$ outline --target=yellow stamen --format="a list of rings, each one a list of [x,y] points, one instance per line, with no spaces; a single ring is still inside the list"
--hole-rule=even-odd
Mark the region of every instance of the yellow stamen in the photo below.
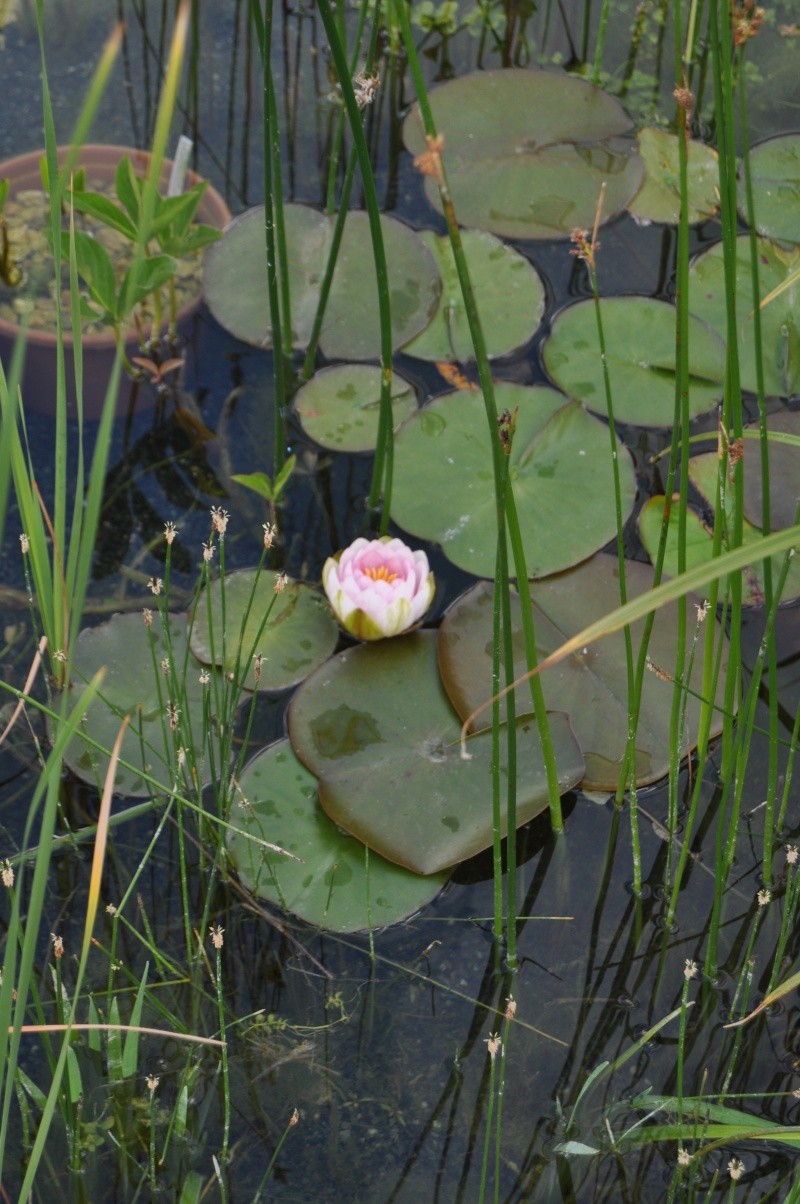
[[[398,573],[390,573],[384,564],[377,567],[368,567],[364,569],[364,574],[374,580],[382,580],[390,583],[397,579]]]

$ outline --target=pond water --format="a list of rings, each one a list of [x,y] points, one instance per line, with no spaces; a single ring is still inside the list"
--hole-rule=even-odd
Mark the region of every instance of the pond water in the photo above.
[[[578,792],[565,796],[566,833],[555,839],[544,816],[519,831],[517,844],[518,970],[505,969],[492,938],[492,862],[488,852],[461,864],[442,893],[419,915],[369,938],[324,933],[252,900],[233,883],[219,886],[212,919],[224,927],[224,994],[230,1017],[231,1135],[230,1200],[252,1201],[295,1107],[299,1112],[261,1198],[279,1201],[454,1202],[478,1200],[491,1066],[486,1046],[513,995],[518,1010],[507,1041],[497,1198],[506,1201],[655,1201],[665,1199],[674,1168],[675,1142],[601,1158],[555,1156],[568,1117],[591,1071],[619,1057],[680,1002],[686,959],[700,963],[685,1040],[684,1084],[688,1095],[721,1090],[735,1036],[721,1028],[737,998],[760,882],[760,802],[766,791],[766,754],[749,757],[736,869],[725,898],[717,978],[701,973],[714,890],[714,830],[721,801],[715,757],[692,769],[705,783],[693,854],[673,929],[663,926],[666,792],[658,787],[640,792],[643,895],[633,897],[628,812]],[[181,407],[139,410],[115,429],[91,595],[95,615],[147,605],[146,582],[164,563],[158,539],[166,521],[180,516],[180,539],[173,548],[173,583],[187,591],[194,583],[211,504],[230,509],[226,566],[249,566],[259,558],[263,506],[231,484],[231,473],[272,472],[271,355],[237,340],[202,309],[187,348]],[[81,1109],[83,1170],[70,1176],[57,1124],[35,1198],[122,1201],[145,1198],[147,1074],[159,1076],[158,1096],[168,1107],[188,1081],[186,1133],[159,1172],[161,1198],[176,1199],[194,1174],[219,1199],[213,1166],[224,1121],[216,1054],[197,1055],[188,1080],[184,1047],[144,1036],[135,1089],[123,1100],[109,1086],[98,1051],[86,1051]],[[148,146],[173,6],[153,0],[51,0],[45,3],[49,76],[60,139],[66,141],[115,9],[126,22],[124,47],[91,139]],[[262,201],[260,73],[243,0],[202,7],[178,123],[195,138],[195,169],[219,188],[235,213]],[[299,460],[281,517],[281,567],[297,578],[318,584],[324,559],[362,533],[371,466],[368,457],[326,453],[290,424],[288,439]],[[337,111],[319,18],[312,6],[285,4],[278,15],[276,88],[288,131],[283,150],[289,199],[322,202],[326,159]],[[213,991],[198,1004],[173,953],[183,941],[176,830],[166,827],[139,883],[140,910],[117,953],[121,999],[143,972],[145,954],[133,931],[144,923],[167,960],[150,971],[170,1009],[207,1034],[217,1031]],[[639,124],[672,116],[672,51],[667,5],[611,4],[602,81]],[[787,1125],[800,1123],[797,992],[747,1030],[730,1087],[730,1102]],[[677,1027],[673,1021],[581,1102],[568,1137],[603,1147],[641,1117],[630,1101],[649,1088],[656,1094],[676,1090]],[[411,85],[384,63],[385,86],[366,124],[383,206],[415,227],[444,228],[399,137]],[[601,7],[590,0],[500,7],[504,20],[516,22],[504,64],[578,67],[593,58]],[[599,268],[602,292],[671,298],[676,239],[672,226],[639,226],[627,214],[602,229]],[[777,5],[749,60],[752,138],[797,129],[798,39],[777,32],[797,16],[791,0]],[[38,51],[30,8],[23,2],[2,32],[0,154],[4,158],[41,145]],[[546,281],[546,318],[531,342],[499,365],[497,376],[520,384],[544,383],[539,349],[554,314],[566,301],[591,295],[586,274],[563,240],[518,243]],[[794,1180],[794,1157],[785,1145],[762,1143],[718,1149],[703,1162],[694,1186],[721,1199],[729,1180],[713,1176],[736,1153],[746,1161],[736,1200],[785,1199]],[[18,516],[10,506],[1,558],[3,626],[21,629],[4,654],[4,679],[22,686],[32,650],[18,546]],[[91,855],[80,845],[55,856],[44,932],[58,931],[70,951],[79,946]],[[504,63],[499,49],[470,29],[448,36],[417,26],[429,82]],[[20,738],[0,750],[0,817],[8,853],[17,847],[37,773],[30,747]],[[800,609],[783,608],[776,624],[782,737],[788,739],[800,697]],[[147,815],[115,832],[102,891],[104,903],[120,897],[158,822]],[[635,466],[639,505],[664,483],[650,457],[669,441],[664,431],[621,427]],[[42,493],[52,487],[53,420],[37,414],[27,428]],[[438,586],[431,622],[475,579],[429,548]],[[778,913],[765,916],[753,954],[751,999],[765,989],[780,920]],[[259,701],[252,737],[255,747],[284,734],[287,697]],[[64,818],[74,827],[93,822],[98,798],[87,786],[64,780]],[[434,366],[401,354],[396,362],[424,400],[445,388]],[[127,1172],[104,1125],[110,1115],[130,1127],[132,1157]],[[745,664],[756,658],[763,617],[755,610],[745,626]],[[693,251],[717,241],[720,227],[713,219],[692,228]],[[47,1068],[31,1046],[21,1064],[46,1090]],[[5,1188],[18,1192],[24,1163],[6,1154]],[[628,555],[645,560],[632,521],[627,527]],[[785,840],[800,833],[795,786]],[[101,913],[94,935],[107,949],[111,919]],[[701,128],[711,135],[709,98],[698,97]],[[419,11],[444,22],[449,7],[424,4]],[[189,855],[194,875],[206,872],[201,849]],[[105,990],[106,963],[95,969],[92,988]],[[42,945],[42,995],[51,989]],[[697,430],[715,430],[714,416],[699,420]],[[798,949],[792,939],[785,954],[790,969]],[[24,1136],[16,1120],[10,1149]],[[767,726],[763,698],[755,722]],[[451,5],[463,21],[469,5]]]

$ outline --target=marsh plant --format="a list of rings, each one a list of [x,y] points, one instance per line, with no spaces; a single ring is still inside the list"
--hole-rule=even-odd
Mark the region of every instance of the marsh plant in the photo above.
[[[663,6],[654,38],[659,61],[673,54],[659,121],[636,131],[619,98],[588,83],[613,80],[606,34],[618,10],[586,4],[580,29],[564,26],[577,69],[570,75],[517,66],[557,15],[496,6],[365,4],[345,15],[319,0],[313,15],[326,51],[331,136],[321,212],[289,200],[284,160],[299,107],[275,85],[275,48],[295,18],[252,0],[247,62],[261,62],[263,200],[209,249],[205,284],[212,313],[271,375],[225,477],[229,497],[183,497],[124,571],[142,593],[133,612],[87,622],[122,351],[97,431],[68,434],[62,370],[49,492],[40,485],[14,358],[1,375],[0,502],[20,520],[21,592],[29,611],[31,671],[9,682],[5,744],[33,760],[20,835],[2,865],[8,930],[0,992],[0,1166],[17,1198],[289,1199],[376,1183],[382,1198],[582,1200],[734,1198],[748,1186],[762,1198],[800,1199],[795,1165],[797,936],[796,661],[798,579],[797,251],[772,197],[777,180],[789,206],[796,134],[760,155],[749,147],[747,57],[770,23],[755,5]],[[155,191],[188,50],[198,71],[201,23],[187,0],[175,19],[145,182],[120,163],[114,203],[61,178],[46,70],[43,95],[56,265],[67,263],[76,301],[82,281],[101,320],[121,328],[190,244],[211,238],[190,225],[200,194],[161,199]],[[380,210],[373,129],[394,78],[392,138],[432,229],[422,234]],[[94,249],[59,224],[62,207],[95,215],[130,242],[135,256],[121,283]],[[651,226],[662,229],[658,296],[613,295],[611,257],[656,244]],[[459,37],[485,68],[428,86]],[[78,121],[74,154],[100,104],[116,44],[110,44]],[[213,428],[196,415],[194,437],[210,446],[248,391],[238,382]],[[537,331],[549,299],[543,265],[557,263],[570,299]],[[632,86],[648,15],[638,8],[619,94]],[[418,405],[416,381],[435,378],[437,395]],[[700,222],[716,237],[694,260]],[[175,568],[190,547],[195,573]]]

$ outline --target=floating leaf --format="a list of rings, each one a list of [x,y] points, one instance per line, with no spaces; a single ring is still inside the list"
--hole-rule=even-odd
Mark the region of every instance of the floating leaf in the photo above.
[[[377,442],[382,371],[378,366],[359,364],[341,364],[319,370],[297,393],[294,399],[294,410],[305,432],[317,443],[332,450],[350,452],[373,451]],[[395,428],[417,408],[416,396],[413,387],[398,373],[393,373],[391,393]]]
[[[583,81],[564,74],[529,70],[501,69],[474,72],[432,90],[430,100],[437,129],[444,134],[449,188],[460,223],[512,238],[550,238],[568,235],[576,226],[592,228],[602,183],[607,185],[602,219],[608,220],[628,204],[640,186],[643,168],[632,144],[616,137],[630,130],[630,120],[616,99]],[[416,156],[426,150],[419,110],[416,104],[404,122],[403,135],[407,148]],[[429,175],[424,183],[429,201],[442,211],[436,181]]]
[[[616,790],[627,743],[628,711],[625,634],[618,631],[549,669],[542,678],[547,707],[567,713],[586,762],[583,790]],[[493,584],[482,581],[456,600],[445,615],[439,633],[439,663],[444,686],[462,720],[491,698]],[[601,553],[566,573],[530,583],[538,653],[541,658],[621,603],[617,557]],[[636,779],[639,786],[654,782],[668,773],[673,696],[672,684],[649,672],[644,678],[636,747]],[[648,652],[653,663],[671,674],[675,669],[677,640],[677,608],[674,604],[657,611]],[[626,561],[627,598],[632,599],[653,588],[653,571],[649,565]],[[526,671],[519,601],[514,591],[511,612],[515,678]],[[684,756],[694,746],[700,703],[688,696],[682,749]],[[517,713],[526,714],[533,710],[528,682],[516,689]],[[690,684],[692,690],[701,691],[702,641],[696,650]],[[631,627],[635,658],[644,625],[644,620]],[[483,726],[491,713],[488,709],[476,718],[476,726]],[[721,731],[721,722],[714,718],[711,733]]]
[[[800,392],[800,276],[792,285],[760,310],[761,342],[765,391],[768,396],[788,397]],[[727,303],[722,243],[718,243],[695,258],[690,268],[690,307],[692,312],[709,324],[723,339],[727,338]],[[736,241],[736,310],[738,327],[737,338],[741,385],[752,393],[757,391],[754,314],[749,237],[743,234]],[[760,290],[762,298],[800,270],[800,248],[784,249],[765,239],[757,239],[757,250]]]
[[[204,264],[205,297],[216,319],[236,337],[259,346],[271,346],[264,235],[264,206],[250,210],[232,222],[221,239],[207,252]],[[320,338],[320,347],[328,358],[357,359],[377,358],[380,351],[380,326],[375,267],[367,214],[355,211],[348,214]],[[393,347],[400,347],[424,329],[435,309],[441,287],[437,268],[429,251],[411,228],[394,218],[380,216],[389,275]],[[284,208],[292,317],[292,343],[297,349],[308,345],[335,220],[303,205],[285,204]]]
[[[263,750],[245,766],[239,781],[248,803],[247,808],[236,812],[236,831],[228,831],[227,848],[243,884],[253,893],[317,926],[336,932],[350,932],[392,924],[411,915],[431,901],[447,882],[447,873],[423,877],[385,860],[331,822],[318,804],[316,780],[297,759],[288,740],[282,740]],[[264,840],[292,854],[289,858],[256,842]]]
[[[491,784],[491,731],[481,732],[469,740],[470,761],[461,759],[459,744],[460,723],[441,686],[436,659],[436,632],[425,631],[347,650],[328,661],[297,691],[289,710],[289,735],[297,756],[319,777],[319,799],[332,820],[387,858],[422,874],[433,874],[480,851],[492,843]],[[548,793],[539,740],[532,718],[518,724],[517,759],[517,822],[524,823],[548,807]],[[583,762],[565,716],[550,716],[561,791],[565,791],[583,776]]]
[[[750,163],[756,231],[766,237],[792,243],[800,243],[800,133],[790,133],[767,139],[750,149]],[[748,221],[744,179],[740,176],[739,189],[739,210],[743,220]]]
[[[714,451],[690,458],[688,467],[690,480],[709,506],[713,510],[719,461]],[[745,589],[745,601],[756,607],[764,604],[764,591],[763,560],[755,560],[743,573]],[[800,597],[800,565],[796,553],[792,558],[782,598],[785,603]],[[762,532],[745,518],[743,524],[743,544],[756,543],[762,538]],[[782,554],[772,558],[772,581],[776,582],[785,558]],[[726,497],[731,510],[733,505],[733,496],[729,492]],[[755,459],[758,454],[753,443],[750,459]],[[745,453],[745,477],[748,475],[748,457]],[[794,486],[796,492],[797,482],[795,477]]]
[[[529,576],[541,576],[562,570],[591,555],[613,537],[617,528],[608,429],[576,403],[565,403],[562,396],[549,388],[496,384],[495,392],[498,411],[518,409],[509,473],[519,515]],[[491,450],[483,400],[479,393],[461,392],[443,394],[410,418],[399,431],[395,444],[395,475],[391,515],[399,525],[420,538],[439,542],[450,561],[479,576],[494,576],[497,532]],[[635,495],[635,478],[629,454],[621,447],[619,459],[623,517],[630,513]]]
[[[672,427],[675,408],[675,308],[666,302],[645,297],[602,298],[600,304],[615,421],[650,427]],[[594,299],[567,305],[557,316],[541,353],[547,373],[567,394],[582,401],[593,413],[608,415]],[[725,363],[724,344],[716,334],[697,319],[691,319],[689,334],[689,414],[693,418],[709,410],[721,397]]]
[[[204,295],[211,311],[220,324],[242,341],[265,347],[272,346],[267,287],[264,206],[257,206],[234,218],[219,241],[207,250],[204,262]],[[286,203],[284,207],[289,283],[292,313],[292,343],[295,348],[305,347],[308,342],[318,301],[320,280],[328,243],[328,221],[324,214],[307,206]]]
[[[691,482],[709,506],[713,508],[719,462],[716,451],[690,458],[688,469]],[[714,557],[711,531],[694,512],[687,511],[687,568],[710,560]],[[657,496],[648,501],[639,518],[639,533],[643,544],[652,560],[656,555],[664,498]],[[764,606],[763,560],[754,560],[753,564],[743,570],[744,601],[745,605]],[[671,516],[664,565],[665,572],[674,576],[678,571],[677,518]],[[800,565],[796,556],[791,561],[782,599],[785,603],[800,596]],[[744,518],[743,527],[743,545],[756,544],[762,537],[762,532]],[[772,581],[776,582],[784,560],[783,555],[772,557]]]
[[[288,579],[282,593],[274,592],[278,573],[265,569],[252,569],[228,573],[224,580],[224,613],[223,608],[223,583],[218,579],[202,593],[195,610],[191,638],[192,651],[202,661],[224,667],[225,671],[238,673],[242,686],[251,690],[256,688],[253,660],[259,652],[263,658],[257,689],[271,691],[288,689],[302,681],[331,654],[338,640],[338,629],[327,603],[318,592],[306,585]]]
[[[773,532],[794,525],[800,493],[800,411],[781,410],[770,415],[766,421],[767,430],[777,436],[783,435],[795,438],[796,443],[784,442],[774,439],[768,441],[769,469],[770,528]],[[757,443],[748,439],[745,445],[744,466],[744,510],[746,518],[756,527],[763,528],[762,494],[762,474],[760,450]]]
[[[525,343],[535,332],[544,310],[545,290],[540,277],[528,259],[490,234],[477,231],[465,231],[461,238],[479,311],[488,355],[493,358],[506,355]],[[427,328],[404,348],[406,353],[427,360],[469,362],[475,358],[460,286],[449,238],[426,230],[420,236],[435,258],[443,281],[442,293],[436,313]]]
[[[194,749],[198,763],[202,760],[209,719],[208,707],[214,696],[213,687],[199,684],[202,665],[195,661],[187,647],[187,616],[170,616],[168,640],[158,619],[147,629],[140,614],[114,615],[108,622],[81,631],[76,641],[71,695],[75,700],[82,695],[86,684],[101,667],[106,668],[99,695],[89,706],[81,731],[104,747],[111,750],[124,715],[132,717],[122,743],[120,759],[146,772],[169,791],[177,777],[177,748]],[[110,759],[75,736],[69,745],[64,759],[76,775],[93,786],[104,781]],[[136,770],[119,763],[114,788],[123,795],[147,796],[153,789]],[[167,721],[167,705],[170,701],[178,705],[178,731],[172,732]],[[173,690],[160,665],[165,658],[181,683]]]
[[[639,153],[644,165],[644,179],[641,187],[627,208],[637,221],[645,223],[653,222],[677,224],[680,218],[681,193],[678,137],[670,132],[656,128],[644,128],[637,135]],[[691,225],[712,218],[718,209],[718,175],[717,154],[713,149],[697,141],[687,143],[688,161],[688,220]]]

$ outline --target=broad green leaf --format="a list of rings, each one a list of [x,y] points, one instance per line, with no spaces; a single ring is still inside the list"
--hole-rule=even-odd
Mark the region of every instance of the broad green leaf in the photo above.
[[[550,388],[496,384],[495,389],[497,410],[518,411],[508,471],[517,506],[529,576],[542,576],[568,568],[604,546],[617,532],[608,427]],[[479,393],[465,391],[441,395],[412,416],[399,431],[395,443],[395,473],[392,506],[393,520],[415,536],[437,542],[452,562],[479,576],[494,577],[497,533],[491,450],[483,400]],[[634,471],[628,451],[620,444],[619,459],[623,519],[631,511],[635,495]]]
[[[761,310],[761,344],[765,391],[768,396],[790,397],[800,392],[800,275],[790,286]],[[692,312],[712,327],[723,339],[727,339],[727,306],[722,244],[718,243],[696,257],[690,268],[689,304]],[[737,339],[741,384],[743,388],[755,393],[757,389],[754,313],[749,235],[742,235],[736,241],[736,260],[735,264]],[[760,237],[757,241],[757,262],[761,298],[797,274],[800,265],[800,248],[785,249]]]
[[[787,133],[766,140],[751,148],[749,156],[755,217],[755,227],[758,233],[772,239],[790,243],[800,243],[800,133]],[[739,210],[743,220],[747,221],[747,209],[743,173],[739,175]]]
[[[101,194],[75,190],[70,195],[75,209],[93,217],[135,243],[137,236],[137,230],[123,209],[107,197]]]
[[[771,531],[794,526],[800,493],[800,411],[780,410],[767,417],[767,431],[775,434],[792,436],[798,441],[793,444],[768,439],[770,526]],[[754,441],[746,440],[744,456],[744,508],[746,518],[756,527],[763,528],[761,455],[759,445]]]
[[[204,742],[208,737],[208,709],[215,695],[213,683],[203,686],[199,680],[202,667],[187,650],[186,616],[170,616],[168,640],[157,614],[149,631],[140,614],[117,615],[99,626],[83,629],[76,642],[71,694],[75,700],[83,696],[86,682],[102,667],[106,669],[98,697],[90,703],[81,731],[110,751],[124,715],[132,717],[122,745],[121,760],[133,766],[118,765],[114,788],[121,794],[147,796],[152,789],[141,777],[144,770],[169,791],[178,777],[177,748],[186,748],[190,767],[193,749],[199,765],[203,763]],[[76,734],[66,750],[65,761],[77,776],[94,786],[103,783],[108,767],[108,756],[92,748]],[[179,699],[178,728],[172,732],[167,721],[167,704]],[[181,683],[165,676],[161,663],[167,659],[171,673],[187,674]]]
[[[625,637],[622,630],[554,666],[541,677],[547,708],[567,713],[586,762],[583,790],[616,790],[629,732]],[[463,721],[492,697],[492,583],[482,581],[457,599],[445,615],[439,631],[439,664],[444,688]],[[529,583],[533,605],[538,657],[542,659],[595,620],[619,606],[620,594],[617,557],[601,553],[570,571]],[[655,782],[668,773],[673,684],[656,673],[645,674],[636,744],[636,779],[639,786]],[[651,662],[669,676],[676,672],[677,605],[673,603],[657,613],[649,648]],[[626,561],[627,596],[630,600],[652,590],[653,568],[638,562]],[[526,665],[518,595],[513,592],[511,614],[515,678],[525,673]],[[709,615],[694,657],[690,688],[700,692],[704,640],[712,633],[717,641],[723,636]],[[689,695],[682,741],[683,756],[694,746],[699,712],[697,699]],[[530,686],[526,681],[515,692],[518,715],[532,713]],[[631,627],[635,658],[644,624],[642,620]],[[488,708],[475,718],[475,727],[484,727],[491,716]],[[721,720],[712,720],[712,735],[721,730]]]
[[[237,338],[261,346],[271,346],[264,235],[264,208],[248,211],[231,223],[220,241],[210,248],[204,262],[206,299],[216,319]],[[374,259],[367,215],[355,210],[348,214],[320,338],[320,347],[328,358],[365,360],[378,357],[380,350],[380,324]],[[430,253],[411,227],[384,214],[381,223],[389,274],[393,347],[400,348],[424,328],[436,307],[440,289],[439,275]],[[320,284],[327,261],[334,220],[304,205],[284,205],[292,318],[292,344],[297,348],[307,346],[317,306]]]
[[[423,877],[382,858],[330,821],[318,803],[316,780],[296,758],[288,740],[282,740],[260,752],[245,768],[239,782],[248,805],[235,814],[236,831],[228,832],[228,850],[243,884],[253,893],[321,928],[342,932],[376,928],[402,920],[429,903],[447,882],[448,873]],[[291,853],[292,858],[266,848],[248,837],[254,836]]]
[[[492,732],[487,729],[469,738],[470,760],[462,759],[459,744],[460,722],[443,689],[438,672],[435,631],[424,631],[349,649],[324,664],[296,693],[289,710],[289,735],[296,754],[319,780],[319,801],[333,821],[381,855],[420,874],[434,874],[481,851],[492,843]],[[548,807],[548,790],[537,728],[532,718],[520,720],[517,732],[517,824],[522,825]],[[566,717],[552,713],[550,723],[562,793],[583,778],[583,761]],[[505,795],[503,791],[501,827],[506,828]]]
[[[148,258],[135,260],[124,276],[120,290],[118,306],[118,319],[122,321],[134,307],[173,279],[177,270],[177,262],[169,255],[155,255]]]
[[[715,451],[690,458],[688,477],[709,507],[713,509],[719,461]],[[711,562],[713,558],[712,532],[695,513],[687,512],[687,567],[691,568],[703,563]],[[639,519],[639,535],[648,554],[653,560],[657,551],[661,515],[664,503],[663,497],[653,497],[645,504]],[[742,570],[744,591],[743,600],[746,605],[764,606],[764,586],[763,563],[762,559],[754,559],[753,563]],[[671,514],[664,568],[669,575],[675,576],[678,572],[677,516]],[[782,599],[785,603],[800,596],[800,565],[795,555],[791,560]],[[763,534],[745,518],[743,525],[743,548],[753,544],[754,553]],[[776,583],[784,561],[783,554],[772,557],[772,580]]]
[[[489,357],[507,355],[529,340],[537,328],[544,309],[545,292],[542,280],[528,259],[490,234],[478,231],[465,231],[461,236]],[[427,360],[468,362],[474,359],[474,350],[449,237],[426,230],[419,234],[436,260],[443,283],[442,294],[431,323],[404,348],[405,353]]]
[[[373,451],[376,445],[380,410],[381,370],[378,366],[359,364],[341,364],[319,370],[294,396],[294,411],[306,433],[317,443],[332,450],[351,452]],[[416,396],[413,387],[396,372],[392,377],[391,400],[395,428],[417,408]]]
[[[131,220],[133,227],[138,227],[141,205],[141,182],[136,175],[129,156],[125,155],[120,160],[117,167],[115,178],[115,189],[118,199],[125,208]]]
[[[601,184],[607,184],[602,220],[608,220],[631,200],[641,184],[642,166],[633,144],[616,137],[630,130],[630,120],[615,98],[576,78],[553,72],[506,69],[477,71],[432,89],[430,100],[437,129],[445,134],[445,158],[449,188],[460,223],[512,238],[547,238],[567,236],[575,227],[592,228]],[[416,156],[427,150],[417,105],[404,120],[403,135],[407,148]],[[442,211],[436,180],[428,175],[424,185],[429,201]]]
[[[641,187],[627,208],[636,220],[642,223],[656,222],[676,225],[680,217],[680,173],[677,135],[662,129],[645,127],[637,135],[639,153],[644,165],[644,178]],[[712,148],[695,140],[687,144],[688,167],[688,222],[692,224],[713,218],[718,208],[718,177],[717,154]]]
[[[235,672],[244,688],[277,691],[289,688],[299,683],[333,652],[340,634],[326,599],[309,586],[288,579],[282,593],[274,591],[278,574],[268,569],[237,571],[213,582],[210,589],[202,592],[195,610],[191,636],[191,650],[200,660],[222,666],[227,673]],[[254,659],[259,653],[262,658],[260,678],[256,685]]]
[[[600,306],[615,421],[650,427],[672,427],[675,413],[675,308],[671,304],[651,298],[630,296],[601,299]],[[565,307],[556,317],[542,351],[544,365],[552,380],[569,395],[583,402],[591,411],[606,416],[608,412],[595,302],[587,299]],[[708,411],[721,397],[725,364],[724,345],[719,336],[697,319],[690,319],[689,339],[689,413],[692,418]]]
[[[82,231],[74,230],[75,256],[78,273],[86,285],[93,300],[109,315],[113,317],[117,308],[116,278],[109,254],[102,245],[90,235]],[[62,254],[67,258],[70,253],[70,235],[65,230],[62,234]]]

